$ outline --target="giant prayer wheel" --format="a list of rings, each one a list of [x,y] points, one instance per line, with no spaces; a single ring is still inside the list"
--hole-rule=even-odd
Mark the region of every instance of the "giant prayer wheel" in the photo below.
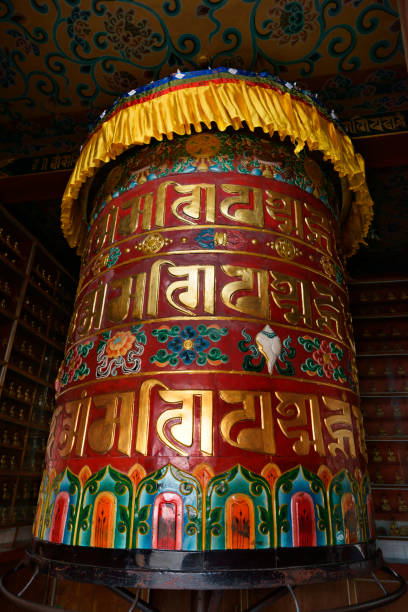
[[[343,265],[366,235],[373,205],[365,183],[364,164],[339,124],[312,95],[269,75],[220,69],[175,75],[126,94],[102,115],[83,148],[62,200],[62,226],[68,242],[82,254],[81,274],[63,362],[56,383],[56,406],[51,423],[46,462],[29,555],[44,569],[74,579],[158,588],[234,588],[320,580],[371,569],[376,565],[373,513],[351,324]]]

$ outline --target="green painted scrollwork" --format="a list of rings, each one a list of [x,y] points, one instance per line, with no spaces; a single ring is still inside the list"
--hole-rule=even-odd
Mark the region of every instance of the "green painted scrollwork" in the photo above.
[[[149,505],[144,505],[143,507],[139,508],[139,510],[136,514],[134,520],[134,534],[140,533],[142,535],[147,535],[150,529],[149,525],[147,521],[149,517],[151,506]]]

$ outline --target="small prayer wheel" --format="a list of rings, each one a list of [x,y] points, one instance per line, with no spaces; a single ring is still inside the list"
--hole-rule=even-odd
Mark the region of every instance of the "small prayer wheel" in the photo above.
[[[82,255],[81,275],[63,361],[56,384],[56,399],[30,554],[44,568],[72,578],[157,588],[234,588],[320,580],[375,567],[374,522],[347,289],[343,269],[344,257],[355,251],[368,229],[373,207],[365,182],[363,162],[340,127],[311,95],[269,76],[219,69],[176,75],[122,96],[95,126],[80,155],[62,202],[62,223],[66,238]]]

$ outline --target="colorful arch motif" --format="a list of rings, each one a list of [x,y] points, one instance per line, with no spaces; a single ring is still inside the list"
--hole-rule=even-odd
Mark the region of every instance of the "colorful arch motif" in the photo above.
[[[228,497],[226,504],[225,512],[226,548],[231,549],[251,549],[255,548],[255,528],[254,505],[253,501],[248,495],[240,494],[235,494]]]
[[[115,531],[115,522],[117,507],[117,500],[114,494],[110,491],[104,491],[98,494],[95,500],[93,522],[92,520],[91,541],[91,546],[106,548],[110,548],[114,547]]]
[[[138,465],[131,468],[128,475],[108,466],[94,474],[87,468],[77,476],[68,469],[52,479],[48,473],[44,474],[40,491],[40,502],[33,528],[33,537],[52,542],[106,548],[176,550],[189,551],[338,545],[363,541],[374,537],[374,524],[372,514],[372,497],[368,476],[359,474],[353,475],[343,470],[332,477],[329,471],[316,475],[300,465],[282,473],[277,465],[273,463],[273,478],[270,473],[271,464],[267,464],[262,471],[265,477],[254,473],[239,464],[222,473],[214,475],[213,470],[202,463],[193,474],[180,470],[170,463],[148,475]]]
[[[361,541],[364,533],[363,513],[360,496],[359,486],[356,479],[346,470],[341,470],[338,474],[334,476],[330,483],[329,492],[329,500],[333,537],[333,543],[339,545]]]
[[[147,476],[140,482],[136,493],[133,536],[133,548],[152,549],[154,544],[159,542],[156,532],[159,515],[159,504],[164,501],[163,494],[166,493],[175,510],[174,519],[175,523],[173,532],[176,538],[182,538],[181,546],[182,550],[202,550],[202,526],[200,521],[202,502],[201,486],[198,480],[188,473],[180,470],[171,464],[167,464],[162,468]]]
[[[275,492],[276,508],[277,546],[292,547],[295,541],[300,541],[299,529],[301,518],[297,513],[301,510],[301,506],[297,504],[296,499],[300,500],[299,493],[305,493],[309,496],[304,498],[312,501],[308,511],[315,517],[314,530],[310,531],[307,539],[316,543],[311,545],[323,546],[330,544],[330,523],[324,485],[320,478],[302,466],[297,466],[281,475],[276,484]],[[296,503],[291,503],[294,498]]]
[[[152,548],[164,550],[181,550],[182,546],[183,522],[183,502],[181,496],[175,493],[168,493],[164,492],[157,496],[154,503],[153,510]]]
[[[50,529],[49,536],[50,541],[56,543],[62,543],[64,539],[64,532],[69,506],[69,494],[65,491],[60,491],[55,500]]]
[[[92,546],[93,526],[96,521],[100,521],[101,517],[98,506],[99,495],[103,493],[109,493],[108,497],[101,499],[115,499],[115,505],[104,506],[106,512],[110,513],[107,522],[114,524],[113,548],[130,548],[131,516],[133,498],[132,497],[133,488],[132,481],[125,475],[117,471],[109,465],[88,478],[84,487],[79,510],[78,523],[75,540],[76,545]],[[114,507],[119,510],[114,513]]]
[[[244,495],[252,501],[255,511],[247,516],[253,522],[248,528],[254,532],[254,548],[268,548],[273,547],[272,504],[270,489],[266,480],[261,476],[256,475],[240,465],[236,465],[230,470],[214,477],[208,484],[206,499],[206,549],[228,549],[226,524],[228,515],[228,509],[236,495]]]
[[[309,546],[316,546],[317,544],[316,526],[315,513],[313,499],[309,493],[303,491],[299,491],[293,495],[291,502],[292,536],[292,542],[294,547]]]
[[[73,544],[78,512],[78,508],[81,492],[81,483],[76,475],[67,468],[63,472],[55,477],[51,485],[46,509],[44,515],[43,539],[51,541],[51,537],[56,537],[56,525],[57,517],[61,524],[61,532],[59,538],[59,543],[69,544]],[[60,500],[66,500],[66,510],[65,507],[65,502]]]

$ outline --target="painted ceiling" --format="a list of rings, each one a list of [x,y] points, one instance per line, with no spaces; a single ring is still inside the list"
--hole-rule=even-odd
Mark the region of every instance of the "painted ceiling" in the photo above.
[[[408,109],[408,85],[397,0],[368,1],[364,0],[289,0],[147,0],[143,2],[130,0],[0,0],[0,119],[5,149],[27,155],[35,153],[35,142],[50,136],[56,149],[55,133],[63,137],[61,147],[72,150],[89,123],[121,93],[174,72],[221,65],[274,74],[320,93],[322,101],[333,108],[344,118],[360,113],[376,113]],[[34,149],[25,151],[21,133],[31,136]]]
[[[408,81],[401,29],[408,20],[397,8],[407,6],[404,0],[146,0],[0,0],[0,177],[71,168],[91,123],[122,93],[174,72],[222,66],[269,73],[297,83],[299,87],[318,92],[321,101],[338,114],[348,132],[354,137],[353,129],[362,116],[361,126],[364,130],[368,116],[372,126],[381,118],[389,124],[389,113],[402,113],[408,127]],[[372,169],[367,178],[375,203],[375,218],[367,243],[350,262],[351,272],[371,274],[373,262],[379,274],[392,260],[395,273],[406,264],[408,238],[407,195],[408,169],[404,167]],[[34,209],[23,202],[19,206],[10,203],[12,211],[32,226],[31,230],[46,240],[58,226],[58,215],[49,215],[51,227],[38,223],[38,205]],[[56,201],[44,203],[44,210],[58,210]],[[48,247],[57,249],[60,238]]]

